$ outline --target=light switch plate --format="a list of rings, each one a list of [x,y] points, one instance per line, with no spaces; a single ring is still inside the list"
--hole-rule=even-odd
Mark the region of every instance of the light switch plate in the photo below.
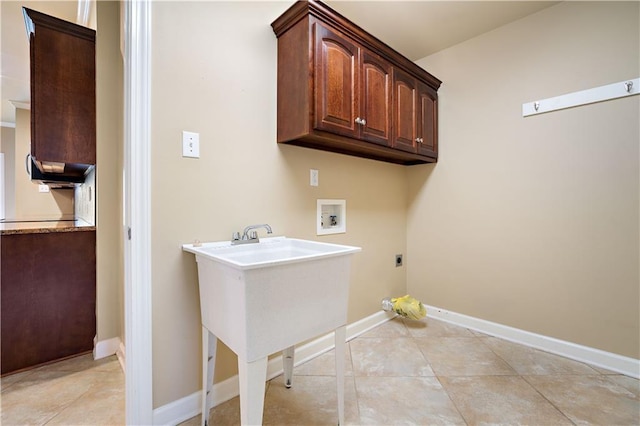
[[[319,174],[318,170],[314,169],[310,169],[310,186],[316,186],[316,188],[319,184]]]
[[[38,188],[40,193],[46,193],[50,192],[50,187],[48,185],[44,184],[39,184]]]
[[[183,157],[198,158],[200,157],[199,152],[199,133],[184,131],[182,133],[182,153]]]

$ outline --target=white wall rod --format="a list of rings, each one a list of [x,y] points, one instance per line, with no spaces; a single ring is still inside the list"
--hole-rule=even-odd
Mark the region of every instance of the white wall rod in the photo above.
[[[523,117],[545,113],[561,109],[569,108],[628,96],[637,95],[640,93],[640,78],[633,79],[585,90],[575,92],[541,100],[528,102],[522,105],[522,111]]]

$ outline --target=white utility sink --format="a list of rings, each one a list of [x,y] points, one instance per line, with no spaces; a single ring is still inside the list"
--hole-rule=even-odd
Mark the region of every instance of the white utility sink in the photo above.
[[[335,330],[339,423],[344,424],[344,349],[348,299],[351,254],[362,250],[356,247],[281,237],[262,238],[258,243],[232,245],[230,241],[199,244],[184,244],[183,250],[195,254],[198,268],[200,300],[203,330],[203,388],[210,392],[215,362],[216,338],[221,340],[238,355],[240,386],[241,424],[260,424],[262,420],[267,361],[268,355],[283,350],[285,381],[290,386],[292,376],[294,345],[298,343]],[[203,413],[209,413],[208,399],[203,391]],[[202,415],[203,424],[209,415]]]
[[[313,241],[281,237],[262,238],[259,243],[233,245],[229,242],[204,243],[197,247],[190,244],[183,245],[183,249],[199,256],[223,263],[239,269],[251,269],[282,265],[288,263],[301,262],[353,253],[360,250],[360,248]]]

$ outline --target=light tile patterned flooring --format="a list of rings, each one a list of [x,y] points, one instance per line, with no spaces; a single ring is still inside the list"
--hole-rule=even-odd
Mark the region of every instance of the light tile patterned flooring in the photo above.
[[[1,378],[0,409],[0,422],[1,426],[26,425],[124,425],[125,418],[124,374],[116,357],[114,356],[95,361],[89,354]]]
[[[345,389],[346,423],[354,425],[469,425],[490,424],[513,425],[640,425],[640,381],[564,358],[491,337],[430,318],[419,322],[397,319],[388,322],[347,343]],[[1,425],[109,425],[124,424],[124,377],[115,356],[95,362],[88,355],[1,379]],[[332,351],[294,368],[293,388],[285,389],[281,375],[268,383],[265,399],[264,423],[275,425],[331,425],[337,422],[334,360]],[[209,425],[239,425],[239,401],[237,397],[211,410]],[[184,422],[183,426],[200,425],[200,415]]]
[[[585,364],[478,333],[430,318],[422,321],[412,321],[396,318],[347,343],[345,390],[346,423],[353,425],[580,425],[587,424],[612,425],[640,425],[640,385],[638,380],[590,366]],[[333,350],[295,368],[292,389],[285,389],[281,375],[267,384],[263,422],[272,425],[329,425],[337,423],[334,356]],[[239,397],[211,409],[209,425],[239,425]],[[181,426],[200,425],[200,415],[185,422]]]

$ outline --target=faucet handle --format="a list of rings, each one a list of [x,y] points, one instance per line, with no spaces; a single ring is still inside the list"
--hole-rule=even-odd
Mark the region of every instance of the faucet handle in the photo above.
[[[232,237],[232,241],[236,241],[240,240],[240,233],[238,232],[233,232]]]
[[[257,233],[257,231],[251,231],[249,234],[249,239],[256,239],[258,238]]]

